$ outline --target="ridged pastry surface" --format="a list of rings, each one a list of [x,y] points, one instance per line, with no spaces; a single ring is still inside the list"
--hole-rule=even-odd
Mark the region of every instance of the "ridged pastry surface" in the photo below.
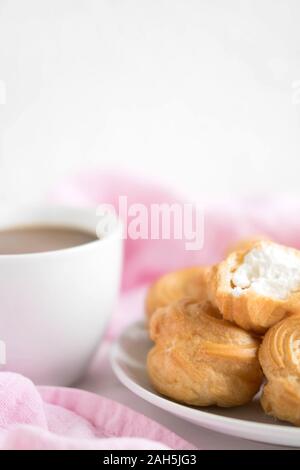
[[[259,359],[267,380],[262,394],[261,401],[262,406],[265,412],[275,417],[292,423],[300,427],[300,315],[295,315],[283,320],[271,328],[264,337],[259,353]]]
[[[262,379],[262,373],[258,360],[258,349],[260,342],[256,337],[236,326],[222,319],[218,311],[208,302],[196,303],[190,299],[184,299],[157,310],[150,320],[150,335],[155,344],[148,356],[147,366],[150,379],[155,389],[160,393],[180,402],[192,405],[204,406],[215,405],[226,407],[241,405],[250,401],[259,389]]]

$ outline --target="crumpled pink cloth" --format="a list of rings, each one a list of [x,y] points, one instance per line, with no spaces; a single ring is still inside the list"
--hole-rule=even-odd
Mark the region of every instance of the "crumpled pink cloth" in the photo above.
[[[119,449],[175,449],[179,448],[188,449],[193,447],[163,427],[142,415],[137,413],[122,405],[110,400],[85,391],[67,388],[41,387],[36,388],[31,381],[20,375],[3,371],[0,380],[0,445],[3,450],[47,450],[104,449],[108,450]]]
[[[80,390],[50,387],[35,387],[31,381],[17,374],[2,372],[0,376],[0,448],[5,449],[177,449],[193,449],[191,445],[163,427],[146,417],[108,399]],[[125,240],[125,265],[122,290],[119,306],[108,329],[106,339],[112,342],[127,324],[141,317],[141,307],[146,285],[159,275],[184,266],[215,263],[222,257],[228,245],[243,237],[264,234],[280,242],[300,248],[300,200],[289,196],[242,198],[228,198],[221,200],[203,198],[199,189],[199,202],[204,210],[204,247],[198,251],[186,251],[184,240]],[[151,203],[188,202],[155,184],[141,179],[94,171],[88,171],[65,180],[50,196],[51,201],[65,204],[95,206],[101,203],[111,203],[117,208],[119,195],[128,196],[128,204],[141,203],[149,208]]]

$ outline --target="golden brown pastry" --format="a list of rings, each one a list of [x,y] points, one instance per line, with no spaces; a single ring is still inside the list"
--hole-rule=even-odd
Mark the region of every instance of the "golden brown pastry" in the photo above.
[[[249,333],[222,319],[219,313],[209,302],[195,303],[190,299],[183,299],[156,311],[150,320],[150,334],[155,344],[148,355],[147,366],[150,379],[155,389],[160,393],[177,401],[188,404],[201,406],[218,405],[224,407],[238,406],[249,402],[259,389],[262,379],[262,373],[258,360],[258,354],[259,340]]]
[[[213,268],[209,286],[209,297],[220,310],[224,318],[235,323],[245,329],[259,333],[263,333],[270,327],[291,313],[300,313],[300,252],[294,249],[279,245],[270,241],[259,241],[249,248],[231,253],[226,259],[217,266]]]
[[[148,320],[157,308],[163,307],[168,305],[174,301],[179,300],[184,297],[190,297],[197,301],[207,300],[207,285],[209,268],[205,267],[190,267],[174,272],[168,273],[156,281],[149,289],[146,299],[146,312]]]
[[[261,400],[262,407],[266,413],[283,420],[288,421],[300,427],[300,315],[294,315],[278,323],[269,330],[265,336],[259,352],[259,359],[262,367],[267,379],[267,383],[264,388]]]

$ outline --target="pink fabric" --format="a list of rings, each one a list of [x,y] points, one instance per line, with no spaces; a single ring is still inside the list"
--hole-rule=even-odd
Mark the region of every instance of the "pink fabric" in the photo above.
[[[279,242],[300,248],[300,199],[289,196],[281,195],[246,197],[209,198],[202,196],[199,188],[199,200],[195,202],[201,207],[204,213],[204,248],[198,251],[186,251],[184,240],[126,240],[125,249],[125,271],[123,279],[123,289],[127,290],[150,282],[156,277],[166,272],[186,266],[198,264],[211,264],[217,262],[223,255],[229,244],[234,242],[243,237],[264,234]],[[96,206],[100,203],[112,203],[117,209],[119,195],[128,195],[128,204],[143,203],[148,209],[151,203],[164,203],[189,202],[152,182],[146,180],[95,171],[91,172],[87,171],[74,176],[63,182],[51,196],[51,200],[73,205]]]
[[[8,449],[192,449],[192,446],[153,421],[117,403],[102,397],[79,390],[46,387],[38,388],[26,378],[12,373],[2,372],[0,376],[0,448]],[[220,259],[228,245],[240,238],[252,235],[265,234],[280,242],[300,248],[300,219],[298,215],[300,207],[300,200],[284,196],[268,198],[262,197],[214,201],[199,197],[199,201],[205,209],[205,237],[203,250],[186,252],[184,240],[125,240],[125,265],[122,293],[119,306],[107,331],[107,340],[112,341],[127,324],[140,317],[142,304],[146,285],[156,277],[167,271],[190,265],[215,263]],[[53,201],[66,204],[96,206],[100,203],[110,203],[117,207],[119,194],[128,196],[128,204],[142,203],[149,207],[151,203],[171,203],[178,202],[182,200],[158,186],[144,180],[93,171],[84,173],[64,181],[49,198]]]
[[[32,449],[36,450],[73,449],[161,449],[178,448],[187,449],[192,447],[174,434],[151,420],[115,402],[84,391],[64,388],[44,387],[36,388],[31,381],[19,375],[5,372],[0,374],[0,440],[1,448],[5,450],[19,450]]]

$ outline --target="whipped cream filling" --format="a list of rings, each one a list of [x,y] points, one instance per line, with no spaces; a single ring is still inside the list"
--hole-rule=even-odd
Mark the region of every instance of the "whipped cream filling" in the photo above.
[[[249,251],[244,258],[243,262],[232,275],[233,294],[240,297],[248,288],[254,291],[259,295],[283,300],[287,298],[290,294],[300,290],[300,257],[296,255],[293,249],[287,248],[275,244],[263,243],[258,247],[256,247]]]

